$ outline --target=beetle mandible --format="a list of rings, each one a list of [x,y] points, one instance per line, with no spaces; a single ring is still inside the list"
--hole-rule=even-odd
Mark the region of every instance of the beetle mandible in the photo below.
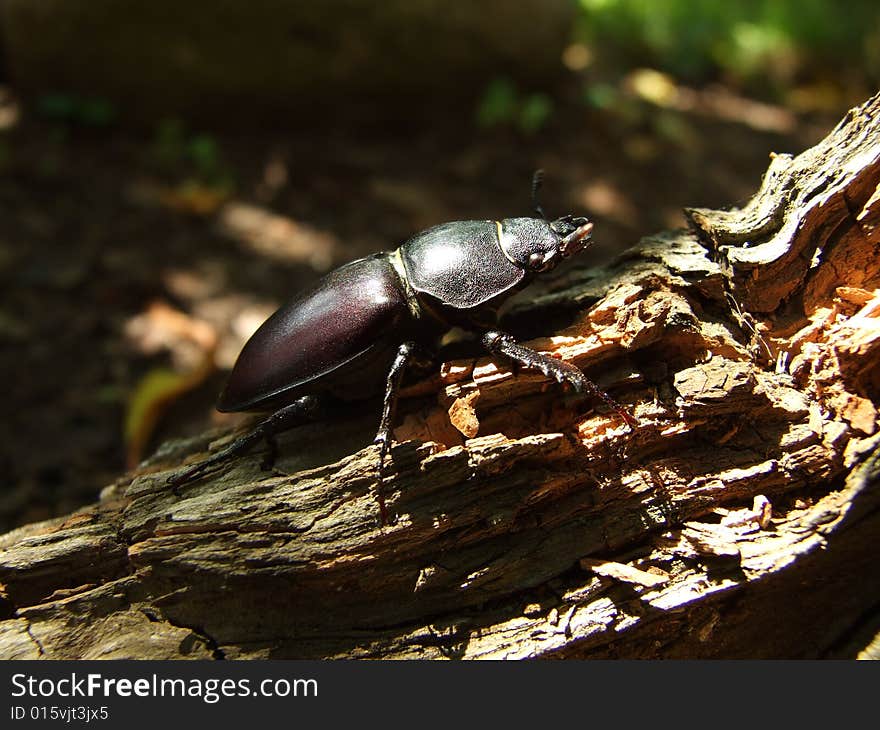
[[[216,407],[222,412],[273,411],[270,416],[222,450],[168,478],[176,486],[245,451],[264,438],[269,446],[268,464],[275,458],[275,434],[321,416],[322,403],[330,399],[354,400],[384,393],[383,408],[374,443],[380,445],[379,475],[390,447],[398,393],[408,363],[454,325],[479,333],[482,344],[490,353],[537,370],[579,393],[600,398],[632,427],[637,423],[632,415],[598,388],[575,366],[532,350],[496,328],[499,306],[541,273],[551,270],[559,261],[580,252],[590,241],[593,224],[586,218],[566,215],[549,222],[536,198],[542,175],[538,170],[533,178],[532,197],[537,217],[457,221],[434,226],[410,238],[396,250],[377,253],[352,262],[333,271],[271,315],[244,345]]]

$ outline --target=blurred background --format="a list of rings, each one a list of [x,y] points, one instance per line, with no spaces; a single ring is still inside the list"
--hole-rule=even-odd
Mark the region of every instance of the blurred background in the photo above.
[[[531,174],[538,167],[547,171],[542,200],[549,215],[584,214],[596,220],[595,246],[586,256],[594,264],[655,231],[683,225],[680,207],[742,205],[756,189],[771,152],[799,152],[824,136],[846,110],[874,93],[880,77],[880,4],[865,0],[753,0],[727,4],[709,0],[486,0],[476,3],[424,0],[282,2],[275,0],[126,3],[118,0],[0,0],[0,337],[3,414],[0,427],[0,530],[45,518],[87,503],[166,440],[225,423],[211,406],[244,340],[279,304],[330,268],[376,250],[394,248],[416,231],[446,220],[529,215]]]

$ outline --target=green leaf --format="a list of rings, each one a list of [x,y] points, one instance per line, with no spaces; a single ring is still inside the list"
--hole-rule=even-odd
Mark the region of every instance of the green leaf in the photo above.
[[[532,94],[524,100],[519,111],[518,120],[518,125],[521,131],[528,134],[533,134],[542,128],[549,118],[553,110],[553,104],[551,99],[545,94]]]

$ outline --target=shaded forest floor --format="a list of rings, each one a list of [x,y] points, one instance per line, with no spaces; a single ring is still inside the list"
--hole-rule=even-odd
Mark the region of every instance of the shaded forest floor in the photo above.
[[[0,134],[0,345],[5,417],[0,422],[0,530],[66,512],[91,500],[126,469],[125,421],[133,393],[170,364],[183,376],[165,409],[152,402],[135,424],[141,448],[128,447],[128,460],[149,454],[164,438],[197,432],[222,420],[211,408],[226,371],[251,330],[281,302],[329,268],[372,251],[396,247],[412,233],[444,220],[529,215],[529,184],[534,168],[547,171],[542,200],[548,215],[587,214],[596,221],[595,247],[583,255],[592,263],[613,254],[650,232],[682,225],[681,206],[716,207],[743,203],[757,188],[771,152],[798,152],[822,138],[840,114],[808,118],[715,92],[696,96],[687,109],[660,108],[640,101],[603,111],[577,106],[557,110],[539,133],[527,136],[508,128],[476,129],[469,118],[437,118],[430,127],[376,126],[354,130],[329,123],[324,130],[205,136],[168,124],[153,133],[77,128],[26,115]]]

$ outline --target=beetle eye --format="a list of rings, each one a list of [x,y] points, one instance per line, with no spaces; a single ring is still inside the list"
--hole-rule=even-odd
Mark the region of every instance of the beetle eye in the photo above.
[[[530,269],[542,269],[544,261],[544,256],[539,253],[532,253],[529,257],[528,261],[528,265]]]

